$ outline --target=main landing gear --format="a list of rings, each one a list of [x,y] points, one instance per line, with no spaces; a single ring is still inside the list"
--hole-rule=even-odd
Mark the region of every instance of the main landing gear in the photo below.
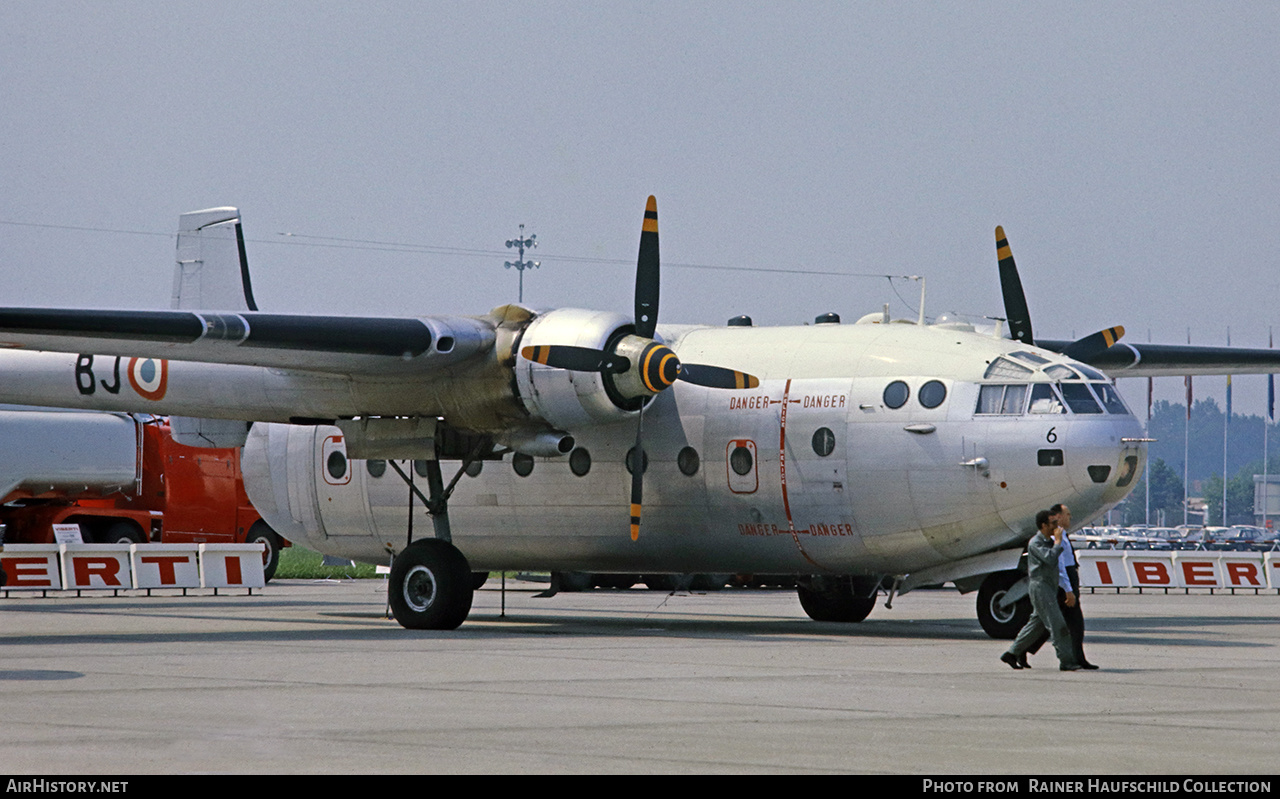
[[[1013,640],[1031,616],[1032,610],[1026,584],[1026,576],[1018,569],[988,574],[979,588],[977,599],[977,614],[981,626],[992,639]]]
[[[797,581],[797,592],[803,609],[814,621],[855,623],[863,621],[870,613],[876,603],[878,583],[875,579],[845,576],[814,575]]]
[[[473,599],[473,579],[468,562],[461,552],[449,542],[437,538],[414,541],[394,559],[389,578],[389,600],[395,618],[403,626],[410,629],[452,630],[460,626],[469,613]]]
[[[462,474],[490,443],[482,438],[463,462],[457,474],[447,487],[443,483],[439,460],[433,457],[425,462],[430,497],[423,496],[412,480],[393,459],[388,462],[410,488],[408,537],[409,542],[393,561],[388,581],[389,604],[396,620],[407,629],[455,630],[468,616],[478,584],[466,558],[451,542],[451,532],[447,509],[447,501]],[[435,537],[413,541],[413,497],[420,499],[431,514]]]

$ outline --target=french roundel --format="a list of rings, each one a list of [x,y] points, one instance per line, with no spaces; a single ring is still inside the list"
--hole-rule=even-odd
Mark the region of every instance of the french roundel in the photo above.
[[[129,363],[128,374],[130,385],[143,398],[157,401],[163,399],[167,390],[167,371],[168,365],[166,360],[149,358],[132,358]]]

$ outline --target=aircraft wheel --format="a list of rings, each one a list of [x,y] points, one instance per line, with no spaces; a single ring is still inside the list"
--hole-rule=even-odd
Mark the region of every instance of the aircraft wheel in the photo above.
[[[490,572],[472,572],[472,580],[471,585],[473,590],[479,590],[487,581],[490,575]]]
[[[245,539],[246,544],[260,543],[264,545],[263,561],[264,581],[269,582],[274,575],[278,567],[282,543],[280,537],[265,521],[258,520],[250,529]]]
[[[1032,610],[1029,597],[1025,596],[1008,608],[1001,607],[1000,602],[1011,588],[1025,576],[1021,572],[1014,570],[992,573],[985,578],[978,591],[977,604],[977,613],[980,624],[987,634],[994,639],[1007,640],[1014,639],[1030,617]]]
[[[816,575],[807,580],[797,581],[797,593],[802,607],[810,618],[816,621],[851,623],[862,622],[875,606],[876,596],[871,585],[848,576],[838,577]]]
[[[388,589],[391,608],[397,621],[405,628],[447,630],[456,629],[467,617],[473,601],[472,575],[466,559],[456,547],[441,539],[422,539],[411,544],[396,557],[391,569]]]

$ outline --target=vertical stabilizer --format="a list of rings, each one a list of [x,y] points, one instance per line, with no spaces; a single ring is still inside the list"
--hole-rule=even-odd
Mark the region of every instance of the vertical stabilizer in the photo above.
[[[252,291],[239,212],[235,207],[223,207],[185,213],[180,216],[173,293],[171,307],[177,309],[233,311],[257,311]]]

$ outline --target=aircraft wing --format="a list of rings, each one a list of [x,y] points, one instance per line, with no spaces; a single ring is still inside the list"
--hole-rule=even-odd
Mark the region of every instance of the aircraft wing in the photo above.
[[[1236,375],[1280,372],[1280,350],[1272,349],[1132,343],[1121,341],[1105,349],[1077,359],[1106,372],[1110,377],[1153,377],[1195,375]],[[1037,340],[1035,345],[1060,353],[1075,342],[1062,340]]]
[[[495,325],[486,319],[465,317],[389,318],[297,315],[245,312],[163,311],[0,308],[0,348],[159,358],[171,360],[246,365],[349,374],[421,373],[468,358],[493,347]]]

